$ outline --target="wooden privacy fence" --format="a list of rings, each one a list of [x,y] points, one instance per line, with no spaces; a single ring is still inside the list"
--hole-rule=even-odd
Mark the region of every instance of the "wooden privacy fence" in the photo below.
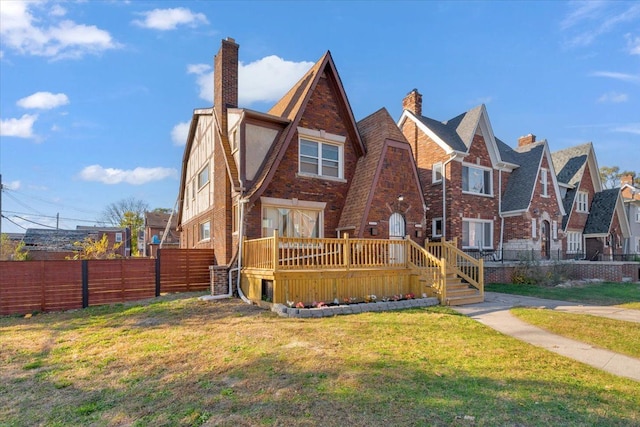
[[[0,315],[21,314],[37,311],[52,311],[82,308],[95,305],[123,302],[155,297],[167,292],[185,292],[209,289],[210,281],[209,266],[214,264],[214,250],[192,249],[161,249],[156,259],[140,258],[132,258],[109,260],[18,261],[0,261]]]

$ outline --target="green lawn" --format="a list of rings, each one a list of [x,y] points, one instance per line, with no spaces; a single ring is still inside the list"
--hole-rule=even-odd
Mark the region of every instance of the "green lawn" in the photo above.
[[[549,331],[555,334],[567,337],[616,352],[640,359],[640,324],[589,315],[568,313],[546,309],[524,308],[517,307],[510,311],[524,321]]]
[[[640,284],[636,283],[617,283],[601,282],[599,283],[591,283],[569,288],[519,284],[486,284],[485,289],[487,291],[529,296],[599,305],[621,305],[627,308],[640,309]]]
[[[139,426],[203,425],[372,426],[418,425],[439,426],[619,426],[640,425],[640,389],[636,381],[620,378],[510,338],[444,307],[310,319],[286,319],[236,300],[202,302],[190,295],[164,297],[150,304],[104,306],[73,312],[42,314],[30,318],[0,317],[0,426],[130,425]]]

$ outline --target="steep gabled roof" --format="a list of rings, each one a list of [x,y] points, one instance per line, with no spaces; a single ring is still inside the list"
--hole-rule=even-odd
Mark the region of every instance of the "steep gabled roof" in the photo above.
[[[306,106],[320,78],[325,76],[333,83],[338,95],[338,104],[341,104],[349,122],[347,128],[353,142],[357,147],[361,155],[365,153],[365,147],[357,130],[354,116],[330,52],[328,50],[314,65],[271,109],[268,114],[288,119],[290,123],[281,134],[272,147],[260,171],[245,195],[254,200],[261,195],[275,173],[281,160],[297,130],[298,124],[304,112]]]
[[[557,151],[552,154],[554,166],[557,172],[557,178],[560,183],[567,184],[573,186],[580,182],[584,173],[589,155],[592,149],[592,144],[589,143],[584,144]]]
[[[511,168],[517,166],[508,160],[501,157],[501,150],[493,132],[485,105],[482,104],[451,119],[442,122],[423,116],[418,116],[406,109],[397,124],[401,126],[406,119],[414,121],[421,130],[435,141],[447,154],[464,156],[469,150],[475,134],[480,130],[484,137],[488,152],[494,167],[504,167]]]
[[[511,172],[504,194],[502,202],[502,213],[527,210],[531,202],[537,181],[538,174],[544,152],[544,143],[536,143],[525,146],[528,149],[520,151],[513,151],[511,155],[513,159],[520,167]]]
[[[602,188],[596,159],[592,143],[590,142],[551,153],[552,159],[558,182],[569,187],[563,199],[563,204],[566,214],[563,219],[562,227],[564,230],[569,222],[573,209],[574,201],[586,169],[590,164],[591,178],[593,181],[595,192],[599,192]]]
[[[367,154],[358,160],[355,173],[345,201],[345,206],[341,215],[338,228],[343,229],[355,226],[356,236],[361,236],[365,227],[371,201],[376,188],[376,179],[384,160],[385,146],[389,140],[407,144],[407,149],[410,154],[410,148],[406,139],[386,109],[382,108],[357,123],[358,130],[367,148]],[[419,185],[419,179],[415,170],[416,181]]]
[[[590,206],[589,214],[585,225],[583,235],[603,235],[608,234],[613,220],[616,207],[620,192],[620,188],[615,188],[613,189],[604,190],[595,194],[594,198]]]

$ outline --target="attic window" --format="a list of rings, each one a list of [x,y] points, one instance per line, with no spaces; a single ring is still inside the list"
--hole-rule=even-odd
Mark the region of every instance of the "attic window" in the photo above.
[[[541,175],[542,195],[543,197],[547,197],[549,196],[548,189],[548,176],[547,169],[542,168],[540,171]]]
[[[586,192],[581,191],[577,193],[576,198],[576,203],[575,207],[577,212],[587,213],[588,211],[588,193]]]

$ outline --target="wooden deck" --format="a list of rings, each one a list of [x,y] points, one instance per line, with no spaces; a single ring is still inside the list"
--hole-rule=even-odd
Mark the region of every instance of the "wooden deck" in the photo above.
[[[290,305],[301,302],[307,306],[315,302],[330,303],[336,301],[362,301],[370,295],[375,295],[377,299],[390,298],[412,294],[416,297],[437,296],[442,304],[451,305],[479,302],[484,300],[482,262],[469,257],[450,243],[429,244],[427,248],[422,248],[409,239],[400,240],[335,238],[331,239],[312,239],[281,237],[274,235],[273,237],[243,241],[241,281],[242,292],[253,301],[266,301]]]

